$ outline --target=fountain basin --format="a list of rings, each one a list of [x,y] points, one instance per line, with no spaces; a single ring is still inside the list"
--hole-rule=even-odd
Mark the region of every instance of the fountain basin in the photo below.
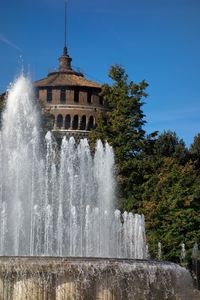
[[[185,300],[192,299],[192,280],[188,271],[180,266],[173,263],[144,260],[93,258],[86,258],[36,257],[0,257],[0,300],[87,300],[152,300],[159,300],[163,299],[176,300]]]

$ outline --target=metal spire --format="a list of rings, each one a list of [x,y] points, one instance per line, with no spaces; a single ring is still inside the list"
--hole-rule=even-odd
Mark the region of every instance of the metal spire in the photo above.
[[[66,42],[67,38],[67,0],[65,0],[65,17],[64,30],[65,28],[64,33],[64,48],[66,48],[66,44],[67,40]]]
[[[73,69],[71,67],[71,62],[72,60],[68,53],[67,44],[67,0],[64,1],[65,5],[65,12],[64,17],[65,15],[64,22],[64,45],[63,54],[59,59],[60,63],[59,67],[59,71],[65,72]]]
[[[67,8],[68,0],[64,0],[64,45],[63,54],[58,58],[59,62],[59,65],[58,72],[55,73],[58,73],[75,74],[83,77],[83,74],[79,72],[77,72],[73,70],[71,65],[72,59],[69,55],[68,53],[67,44]],[[52,72],[48,74],[52,74],[56,72]]]

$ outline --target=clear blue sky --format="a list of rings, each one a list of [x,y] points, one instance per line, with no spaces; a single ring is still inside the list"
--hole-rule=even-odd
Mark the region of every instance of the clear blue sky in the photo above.
[[[147,123],[146,128],[148,132],[155,130],[163,131],[169,129],[176,132],[189,146],[193,140],[194,136],[200,131],[200,0],[68,0],[69,11],[68,16],[68,48],[73,60],[73,65],[80,68],[88,78],[103,83],[108,81],[107,72],[111,65],[117,63],[125,67],[130,78],[137,82],[145,79],[150,85],[148,89],[149,96],[144,107]],[[1,1],[0,8],[1,13],[0,22],[0,91],[4,91],[20,71],[22,60],[25,70],[31,74],[33,80],[39,79],[46,76],[48,71],[57,67],[57,58],[61,55],[63,47],[64,7],[64,0],[8,0]]]

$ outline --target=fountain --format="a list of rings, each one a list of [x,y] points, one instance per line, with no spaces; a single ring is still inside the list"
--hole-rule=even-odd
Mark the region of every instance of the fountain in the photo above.
[[[63,138],[60,151],[50,131],[46,134],[45,143],[41,143],[40,135],[39,114],[30,80],[21,75],[9,90],[7,101],[7,105],[3,115],[3,125],[0,134],[0,234],[0,299],[23,300],[50,299],[54,300],[67,299],[103,299],[107,300],[130,299],[191,299],[190,290],[192,286],[189,273],[183,268],[175,264],[150,261],[146,260],[146,246],[144,224],[144,216],[115,210],[114,197],[115,193],[114,166],[114,157],[112,148],[107,144],[103,146],[100,140],[97,143],[95,152],[92,156],[86,139],[80,141],[78,146],[73,138]]]

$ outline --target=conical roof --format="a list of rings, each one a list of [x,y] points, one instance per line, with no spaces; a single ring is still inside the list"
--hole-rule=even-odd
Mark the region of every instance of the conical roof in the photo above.
[[[37,87],[45,87],[64,86],[78,86],[96,88],[101,88],[100,84],[89,80],[85,78],[83,74],[72,69],[71,64],[72,58],[69,56],[68,51],[66,47],[64,47],[63,55],[59,57],[59,67],[57,71],[51,72],[49,73],[47,77],[44,78],[34,82],[34,86]]]

